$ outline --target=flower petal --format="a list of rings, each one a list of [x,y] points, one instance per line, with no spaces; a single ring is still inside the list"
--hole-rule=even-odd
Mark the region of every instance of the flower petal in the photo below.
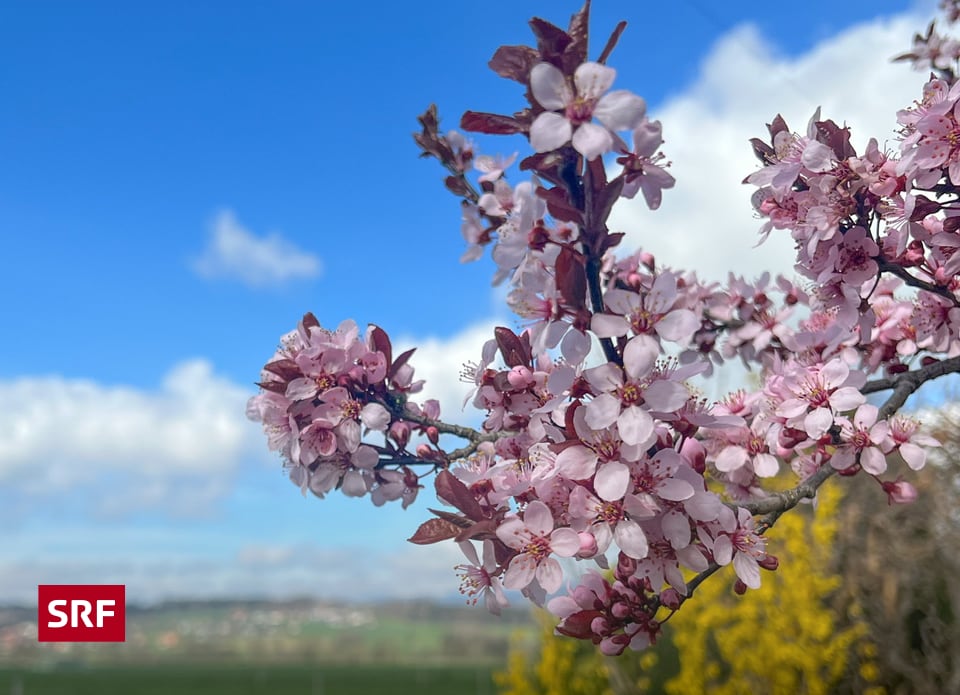
[[[607,92],[611,86],[616,76],[616,70],[605,65],[591,61],[579,65],[574,74],[574,82],[578,96],[590,99],[597,99]]]
[[[549,507],[538,499],[528,504],[524,512],[523,521],[528,530],[535,535],[544,536],[548,534],[553,530],[554,524],[554,520]]]
[[[627,466],[619,462],[608,462],[598,470],[594,481],[594,485],[597,495],[602,499],[609,502],[621,500],[626,493],[630,482],[630,473]]]
[[[556,113],[548,112],[539,114],[531,125],[529,134],[531,147],[537,152],[547,152],[558,149],[571,140],[572,126],[566,118]]]
[[[572,140],[574,148],[588,160],[592,160],[613,148],[613,138],[608,128],[592,123],[582,123],[573,134]],[[531,127],[531,141],[532,143],[533,127]]]
[[[630,406],[621,413],[617,419],[617,423],[622,440],[628,445],[645,445],[654,435],[654,423],[652,418],[643,408],[636,406]]]
[[[641,527],[635,521],[629,520],[623,520],[618,523],[614,532],[614,537],[617,544],[626,555],[635,559],[641,560],[647,557],[649,551],[647,539]]]
[[[553,111],[564,109],[574,98],[562,72],[552,64],[541,62],[533,67],[530,74],[530,87],[536,101],[545,109]]]
[[[594,110],[594,116],[608,128],[615,131],[632,130],[638,127],[643,122],[646,108],[646,104],[643,98],[627,90],[617,90],[604,95],[598,102]]]

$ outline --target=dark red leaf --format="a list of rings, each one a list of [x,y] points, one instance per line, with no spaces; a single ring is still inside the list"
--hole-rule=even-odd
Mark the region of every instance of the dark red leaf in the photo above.
[[[320,323],[312,312],[306,312],[301,321],[305,329],[308,329],[314,327],[320,327]]]
[[[572,40],[565,51],[564,60],[566,69],[573,71],[581,64],[587,61],[590,0],[585,0],[583,7],[571,17],[567,33]]]
[[[548,152],[546,153],[538,153],[527,157],[522,160],[519,165],[520,170],[525,171],[534,171],[538,176],[555,185],[562,185],[563,183],[560,173],[560,169],[564,160],[563,156],[555,152]]]
[[[446,469],[436,475],[435,484],[436,493],[439,498],[463,512],[467,517],[475,521],[485,518],[480,504],[463,482],[458,479]]]
[[[463,529],[471,528],[474,524],[474,523],[460,514],[456,514],[442,510],[439,510],[428,508],[429,511],[440,518],[453,524]]]
[[[567,306],[575,311],[585,307],[586,299],[586,276],[582,259],[566,245],[561,250],[555,263],[556,271],[556,283],[561,295]]]
[[[816,122],[815,126],[817,130],[817,140],[831,148],[840,160],[846,160],[847,158],[856,156],[855,150],[850,142],[850,130],[846,127],[841,128],[836,123],[830,120]]]
[[[583,221],[582,213],[570,203],[567,191],[563,188],[558,186],[550,189],[538,187],[537,193],[540,198],[544,199],[547,204],[549,213],[557,220],[571,222],[582,225]]]
[[[768,144],[757,138],[751,138],[750,140],[755,156],[759,159],[762,164],[767,165],[774,163],[776,160],[775,150]]]
[[[477,132],[489,134],[511,134],[525,132],[524,126],[515,118],[503,115],[479,112],[467,111],[462,115],[460,124],[461,128],[470,132]]]
[[[439,121],[437,107],[435,104],[431,104],[425,112],[418,117],[418,120],[425,131],[437,133]]]
[[[285,394],[287,385],[283,382],[267,381],[265,382],[255,382],[257,386],[267,391],[268,391],[280,394]]]
[[[407,540],[415,544],[426,545],[454,538],[460,533],[460,528],[449,522],[439,518],[433,518],[421,524],[413,536]]]
[[[573,40],[566,32],[549,22],[540,18],[532,18],[529,23],[537,39],[537,48],[543,60],[551,63],[559,68],[563,67],[562,60],[564,52]]]
[[[618,176],[595,195],[595,204],[593,216],[594,220],[605,223],[611,213],[613,206],[620,197],[625,181],[624,176]]]
[[[529,346],[525,346],[519,337],[508,328],[504,327],[495,327],[495,336],[501,355],[508,367],[513,367],[523,365],[529,366],[531,356]]]
[[[953,233],[960,229],[960,217],[946,217],[943,221],[943,230],[949,233]]]
[[[275,360],[268,363],[264,366],[264,370],[269,372],[275,374],[286,381],[290,381],[303,376],[302,372],[296,362],[290,359],[283,359]]]
[[[606,234],[599,250],[599,254],[602,256],[606,251],[619,245],[625,236],[625,233],[621,232],[617,232],[615,233],[610,233]]]
[[[620,21],[615,28],[608,40],[597,62],[604,64],[609,57],[618,42],[620,37],[627,26],[627,21]]]
[[[772,123],[767,125],[771,138],[771,142],[774,142],[776,135],[780,132],[784,131],[789,132],[789,128],[781,115],[777,114]]]
[[[462,531],[456,538],[456,542],[462,542],[474,539],[479,540],[497,539],[496,530],[499,524],[496,520],[488,519],[473,524],[468,528]]]
[[[601,612],[594,610],[586,610],[576,612],[566,617],[556,628],[557,632],[570,637],[574,637],[580,639],[592,639],[594,635],[591,625],[594,619],[604,616]]]
[[[385,357],[386,364],[390,365],[392,358],[392,346],[389,338],[385,331],[374,325],[371,332],[371,337],[375,350],[383,354]]]
[[[456,195],[462,197],[468,196],[470,192],[470,188],[463,176],[459,175],[455,176],[451,175],[445,178],[445,185],[447,189]]]
[[[517,45],[513,46],[500,46],[488,64],[491,69],[502,77],[514,80],[522,84],[528,84],[531,68],[541,60],[537,51],[528,46]]]
[[[387,377],[392,378],[397,372],[410,358],[415,352],[417,348],[411,348],[400,355],[388,369]]]

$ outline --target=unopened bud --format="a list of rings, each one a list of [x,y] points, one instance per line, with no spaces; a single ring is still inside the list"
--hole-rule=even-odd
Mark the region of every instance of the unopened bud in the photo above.
[[[762,568],[769,571],[773,571],[777,570],[779,565],[779,561],[777,557],[773,555],[767,554],[764,558],[758,561],[758,565]]]
[[[844,477],[851,477],[856,475],[861,469],[860,464],[855,464],[847,468],[837,471],[837,474]]]
[[[668,588],[663,591],[660,594],[659,600],[661,605],[671,610],[677,610],[680,606],[683,600],[679,592],[673,588]]]
[[[590,558],[595,556],[598,551],[598,544],[594,535],[586,531],[582,532],[577,532],[580,540],[580,548],[577,554],[577,557],[584,558]]]
[[[439,433],[438,429],[434,426],[428,426],[425,431],[427,437],[432,444],[437,445],[439,440]]]
[[[706,452],[700,441],[692,438],[688,438],[683,443],[680,450],[681,455],[694,470],[703,475],[706,468]]]
[[[884,491],[888,494],[888,504],[909,504],[915,501],[918,497],[918,493],[914,486],[908,482],[901,480],[895,481],[885,481],[881,483]]]
[[[743,581],[738,578],[735,583],[733,588],[735,593],[740,596],[744,595],[747,591],[748,587]]]
[[[512,368],[507,375],[507,380],[514,389],[523,389],[532,384],[534,380],[530,369],[523,365],[519,365]]]
[[[625,580],[634,575],[638,566],[638,561],[628,556],[621,552],[619,555],[616,571],[616,578],[623,580]]]

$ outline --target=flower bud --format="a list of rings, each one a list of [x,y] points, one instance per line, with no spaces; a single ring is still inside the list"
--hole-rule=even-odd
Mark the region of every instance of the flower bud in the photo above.
[[[769,571],[773,571],[777,570],[779,565],[779,561],[777,557],[773,555],[767,554],[764,558],[758,561],[758,565],[762,568]]]
[[[580,548],[577,554],[577,557],[582,558],[590,558],[596,555],[598,551],[598,544],[596,539],[593,534],[584,531],[578,533],[580,541]]]
[[[741,596],[745,594],[748,588],[744,582],[738,578],[735,583],[733,589],[736,594]]]
[[[531,385],[534,381],[531,371],[526,365],[519,365],[512,368],[507,375],[507,380],[512,387],[517,390],[524,389]]]
[[[628,556],[621,552],[619,555],[615,575],[617,579],[625,580],[633,576],[638,568],[638,561]]]
[[[680,450],[680,454],[695,471],[702,475],[706,468],[706,452],[700,441],[692,438],[687,438],[684,442]]]
[[[663,591],[660,594],[659,600],[661,605],[671,610],[677,610],[680,606],[683,600],[679,592],[673,588],[668,588]]]
[[[896,481],[885,481],[881,483],[884,491],[888,494],[888,504],[909,504],[915,501],[918,497],[918,493],[914,486],[908,482],[899,479]]]
[[[432,444],[437,445],[439,440],[439,433],[438,429],[434,426],[428,426],[425,431],[427,437]]]

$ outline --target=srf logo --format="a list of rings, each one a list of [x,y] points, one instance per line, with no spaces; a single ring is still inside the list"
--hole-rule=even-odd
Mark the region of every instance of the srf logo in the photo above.
[[[125,585],[38,585],[38,641],[43,642],[125,642]]]

